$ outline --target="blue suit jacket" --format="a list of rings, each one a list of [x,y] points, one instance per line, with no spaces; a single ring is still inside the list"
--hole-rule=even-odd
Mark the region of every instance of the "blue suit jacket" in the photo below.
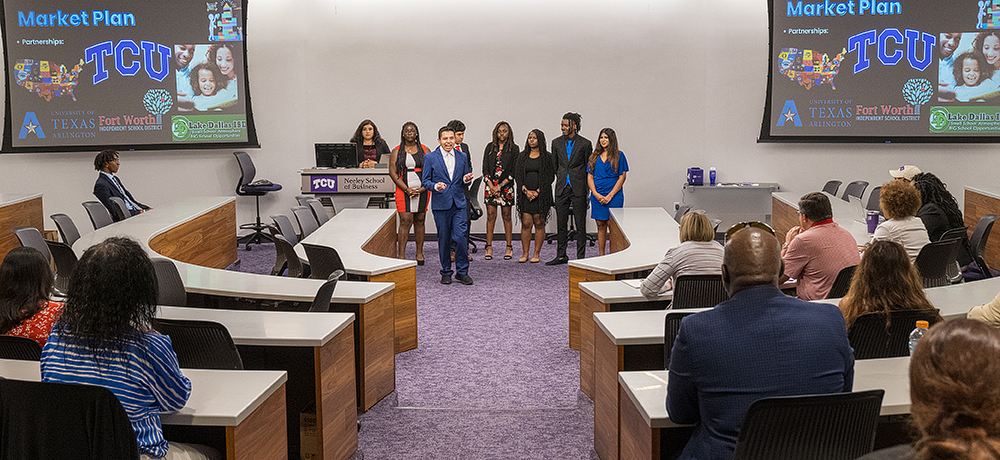
[[[468,186],[463,180],[464,175],[472,172],[468,165],[467,154],[453,149],[456,158],[453,178],[449,178],[440,147],[424,156],[422,175],[422,180],[424,188],[431,191],[432,200],[431,205],[431,210],[449,210],[453,205],[461,209],[465,209],[467,205],[465,192]],[[435,184],[439,182],[444,182],[448,186],[442,191],[436,191]]]
[[[711,459],[732,457],[740,429],[751,402],[766,397],[845,392],[852,389],[854,360],[842,314],[835,305],[811,303],[786,296],[774,286],[759,286],[741,291],[713,309],[684,318],[672,349],[668,381],[667,408],[672,422],[698,425],[683,452],[681,459]]]
[[[104,173],[98,172],[99,176],[95,184],[93,193],[98,199],[108,210],[112,217],[114,217],[113,204],[109,198],[113,196],[121,198],[126,201],[130,200],[139,206],[143,209],[148,209],[148,206],[140,203],[132,197],[130,193],[125,187],[123,183],[121,188],[125,191],[127,198],[120,193],[116,185]],[[140,210],[131,210],[131,215],[135,215],[139,214]]]

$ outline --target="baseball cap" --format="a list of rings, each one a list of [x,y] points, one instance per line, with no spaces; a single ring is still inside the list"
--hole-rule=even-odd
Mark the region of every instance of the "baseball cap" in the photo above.
[[[913,165],[903,165],[897,169],[889,170],[890,175],[895,178],[902,178],[907,180],[911,180],[916,175],[921,173],[920,169]]]

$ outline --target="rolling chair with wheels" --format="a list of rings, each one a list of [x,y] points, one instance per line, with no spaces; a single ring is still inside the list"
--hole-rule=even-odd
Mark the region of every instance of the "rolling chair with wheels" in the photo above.
[[[32,227],[17,227],[12,230],[22,246],[29,247],[38,250],[46,261],[52,261],[52,255],[49,249],[49,245],[36,228]],[[54,287],[58,294],[64,294],[72,272],[72,267],[66,269],[67,271],[63,273],[56,272],[55,284]]]
[[[209,321],[182,320],[154,318],[152,325],[155,330],[170,337],[173,348],[177,355],[180,368],[236,370],[243,370],[243,364],[239,353],[227,328],[220,323]]]
[[[970,239],[970,247],[972,251],[972,257],[975,264],[983,278],[992,278],[992,274],[991,270],[986,263],[984,258],[985,256],[986,245],[995,221],[1000,217],[994,214],[988,214],[980,218]]]
[[[886,316],[880,312],[864,314],[855,319],[848,331],[848,338],[856,360],[865,359],[900,357],[909,355],[909,336],[918,320],[926,320],[932,327],[940,317],[937,309],[932,310],[912,310],[890,311],[889,316],[889,325],[887,329]]]
[[[311,271],[310,278],[315,279],[328,279],[336,270],[346,270],[337,250],[327,246],[323,246],[306,243],[301,243],[305,250]]]
[[[262,232],[266,226],[261,223],[260,214],[259,198],[267,193],[281,190],[282,186],[262,179],[254,181],[256,171],[251,158],[246,152],[234,152],[241,171],[240,178],[235,189],[237,196],[254,196],[256,207],[256,219],[254,223],[240,225],[240,229],[254,230],[251,234],[241,237],[239,241],[245,243],[245,249],[249,250],[252,243],[261,243],[262,239],[269,239],[268,235]]]
[[[869,211],[878,211],[881,215],[880,200],[880,192],[881,186],[877,186],[872,189],[869,196],[865,209]]]
[[[95,230],[111,224],[114,222],[109,212],[100,201],[86,201],[81,204],[86,210]]]
[[[860,201],[865,190],[869,184],[867,181],[852,181],[845,187],[844,192],[841,197],[842,200],[849,202],[849,196],[853,196],[858,198]]]
[[[296,206],[291,208],[294,216],[301,230],[301,240],[306,238],[319,228],[319,224],[310,208],[303,206]]]
[[[113,196],[109,198],[112,203],[112,216],[115,222],[119,222],[131,217],[131,213],[128,211],[127,206],[122,198]]]
[[[54,287],[57,292],[66,293],[73,271],[78,260],[76,255],[70,246],[64,243],[45,240],[47,246],[56,266],[56,273]]]
[[[467,203],[467,213],[469,224],[468,243],[471,248],[469,252],[473,254],[477,252],[476,242],[482,242],[485,246],[486,238],[482,237],[471,235],[471,222],[479,219],[484,215],[484,211],[479,201],[480,192],[483,178],[481,176],[474,179],[466,193]]]
[[[158,290],[158,305],[176,306],[187,307],[187,300],[186,291],[178,271],[172,260],[164,258],[151,258],[157,280]]]
[[[957,256],[961,242],[961,238],[952,239],[929,243],[922,247],[914,263],[920,273],[925,288],[949,285],[951,281],[948,272],[949,268],[956,264]]]
[[[57,213],[50,216],[50,217],[55,223],[64,243],[71,247],[81,236],[78,229],[72,219],[66,214]]]
[[[683,275],[677,277],[673,290],[673,296],[670,309],[714,307],[719,303],[728,300],[729,296],[724,286],[721,274],[716,275]]]
[[[313,302],[308,311],[311,312],[329,312],[331,299],[336,287],[339,278],[344,275],[344,270],[335,270],[329,277],[327,281],[319,288]]]
[[[858,265],[853,265],[842,269],[841,269],[834,281],[832,286],[826,297],[827,298],[842,298],[848,293],[850,286],[851,280]]]

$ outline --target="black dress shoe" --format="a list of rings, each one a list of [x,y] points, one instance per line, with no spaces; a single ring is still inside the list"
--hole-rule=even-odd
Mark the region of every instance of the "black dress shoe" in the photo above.
[[[568,262],[568,258],[566,257],[557,257],[547,262],[546,261],[546,265],[551,266],[562,264],[567,264]]]
[[[469,275],[465,274],[459,274],[455,276],[457,277],[456,278],[461,284],[466,285],[471,285],[473,284],[473,280]]]
[[[441,281],[441,284],[446,284],[444,285],[452,284],[452,280],[451,276],[447,275],[442,275]]]

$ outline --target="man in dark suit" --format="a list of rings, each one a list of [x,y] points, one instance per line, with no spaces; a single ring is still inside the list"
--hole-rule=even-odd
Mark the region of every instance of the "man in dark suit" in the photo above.
[[[454,242],[457,273],[455,277],[461,284],[470,285],[474,282],[468,274],[469,265],[466,232],[467,221],[466,210],[467,203],[465,193],[474,175],[468,166],[466,153],[455,150],[455,140],[453,127],[441,127],[438,133],[439,147],[424,157],[422,180],[424,188],[431,191],[432,200],[431,205],[437,230],[438,247],[441,266],[442,284],[451,284],[453,271],[451,265],[450,250]]]
[[[117,216],[110,197],[120,197],[126,204],[126,208],[132,217],[151,208],[135,200],[115,174],[119,170],[120,164],[118,151],[107,149],[97,154],[94,161],[95,169],[101,172],[95,184],[93,193],[108,210],[112,217]]]
[[[781,272],[780,245],[773,235],[756,228],[747,228],[736,233],[725,249],[722,270],[723,281],[731,298],[713,309],[684,318],[671,352],[666,406],[672,422],[697,425],[680,458],[687,459],[731,458],[743,420],[752,401],[767,397],[846,392],[852,389],[854,360],[842,314],[835,305],[810,303],[784,295],[776,285]]]
[[[468,144],[464,143],[464,134],[466,130],[466,125],[460,120],[454,119],[448,122],[446,126],[452,128],[455,134],[455,149],[465,154],[467,159],[467,163],[470,171],[474,171],[471,158],[472,153]],[[469,241],[471,226],[471,221],[469,215],[471,212],[471,203],[467,203],[466,234],[466,240]],[[454,259],[454,248],[452,248],[452,259]],[[468,258],[471,262],[472,258],[471,253]]]
[[[553,140],[551,149],[556,173],[554,200],[557,217],[558,245],[556,257],[545,264],[550,265],[566,264],[568,260],[566,251],[568,242],[568,220],[570,216],[570,204],[577,233],[577,259],[585,258],[586,240],[586,213],[588,206],[587,196],[589,191],[587,176],[588,161],[593,149],[591,142],[578,134],[582,118],[578,113],[565,113],[561,121],[562,136]]]

